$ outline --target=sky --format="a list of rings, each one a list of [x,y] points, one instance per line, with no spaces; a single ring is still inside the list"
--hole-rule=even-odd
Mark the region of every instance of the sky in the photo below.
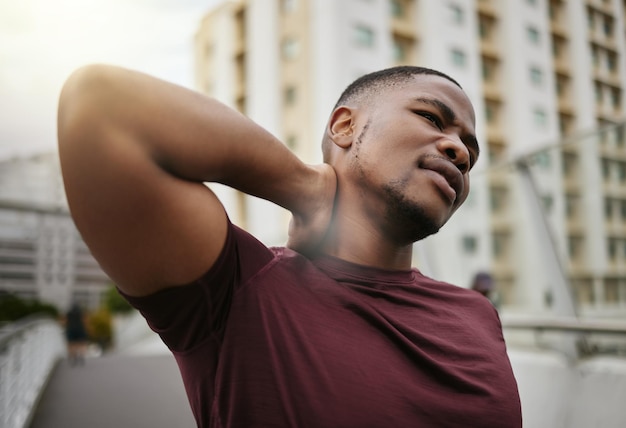
[[[58,97],[63,84],[73,70],[90,63],[109,63],[142,71],[193,89],[193,37],[203,15],[221,0],[0,0],[0,159],[46,151],[56,150],[56,110]]]

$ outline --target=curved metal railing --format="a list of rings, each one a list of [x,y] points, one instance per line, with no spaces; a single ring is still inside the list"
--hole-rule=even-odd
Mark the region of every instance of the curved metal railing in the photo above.
[[[25,319],[0,327],[0,427],[7,428],[23,428],[28,426],[35,406],[55,365],[61,357],[65,355],[65,342],[61,326],[55,320],[38,316]]]

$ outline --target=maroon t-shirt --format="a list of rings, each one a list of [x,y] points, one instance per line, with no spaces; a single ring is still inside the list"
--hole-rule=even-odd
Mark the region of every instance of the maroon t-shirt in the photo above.
[[[178,363],[192,409],[199,427],[378,427],[521,427],[521,412],[518,391],[506,351],[498,316],[490,302],[478,293],[424,277],[418,270],[390,271],[361,266],[326,256],[312,261],[287,248],[267,248],[252,236],[231,224],[224,250],[213,268],[194,284],[166,290],[144,298],[129,298],[172,351]]]

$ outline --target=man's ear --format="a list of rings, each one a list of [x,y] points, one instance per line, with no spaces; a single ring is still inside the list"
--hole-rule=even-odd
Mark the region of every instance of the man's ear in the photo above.
[[[355,123],[354,121],[353,110],[345,106],[341,106],[334,110],[330,118],[327,131],[329,138],[337,145],[343,148],[348,148],[352,144],[354,136],[354,129]]]

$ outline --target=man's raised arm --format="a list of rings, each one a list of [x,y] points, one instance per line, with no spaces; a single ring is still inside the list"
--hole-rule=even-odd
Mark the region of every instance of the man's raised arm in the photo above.
[[[60,98],[58,120],[59,152],[68,201],[74,221],[92,252],[103,268],[123,291],[131,295],[147,295],[164,288],[185,284],[196,279],[212,266],[223,247],[226,233],[226,215],[220,201],[202,182],[218,182],[269,200],[291,210],[301,226],[299,233],[317,235],[330,219],[335,188],[334,171],[327,165],[313,167],[303,164],[282,144],[255,123],[218,102],[197,93],[143,74],[111,66],[95,65],[78,70],[67,80]]]

